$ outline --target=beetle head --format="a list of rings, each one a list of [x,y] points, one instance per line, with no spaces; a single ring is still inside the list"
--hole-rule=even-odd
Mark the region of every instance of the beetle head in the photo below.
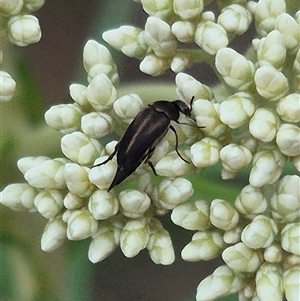
[[[177,107],[179,111],[183,113],[185,115],[189,117],[191,117],[191,107],[190,107],[184,102],[180,100],[175,100],[174,103]],[[191,106],[192,104],[192,100],[193,102],[194,96],[191,101]]]

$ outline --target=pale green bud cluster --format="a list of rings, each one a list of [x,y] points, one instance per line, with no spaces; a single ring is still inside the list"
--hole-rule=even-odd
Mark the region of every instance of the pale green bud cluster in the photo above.
[[[41,38],[41,30],[38,19],[34,16],[30,14],[44,6],[45,0],[4,0],[0,2],[0,19],[2,32],[7,34],[1,36],[1,44],[5,44],[5,37],[11,43],[18,46],[23,47],[39,42]],[[6,102],[11,100],[15,93],[16,83],[11,76],[11,75],[4,71],[0,70],[0,102]],[[0,48],[1,56],[1,61],[0,65],[2,65],[3,59],[3,54]]]

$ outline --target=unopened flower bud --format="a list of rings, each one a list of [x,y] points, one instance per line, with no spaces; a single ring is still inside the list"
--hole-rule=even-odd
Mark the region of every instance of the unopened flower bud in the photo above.
[[[271,200],[271,212],[272,216],[276,221],[280,222],[289,223],[294,222],[298,220],[300,216],[300,177],[296,175],[287,175],[282,178],[278,184],[276,192],[272,195]]]
[[[204,232],[198,232],[193,235],[192,241],[185,246],[181,253],[182,259],[186,261],[192,261],[190,262],[205,260],[210,260],[220,255],[223,250],[226,246],[221,233],[217,231],[206,231]]]
[[[256,274],[255,283],[256,281],[256,288],[257,294],[260,300],[266,300],[270,298],[274,301],[279,301],[283,300],[283,290],[282,275],[282,271],[280,267],[275,264],[271,264],[266,262],[266,263],[262,264]]]
[[[237,225],[239,220],[239,216],[238,212],[234,209],[234,207],[224,200],[218,199],[216,199],[212,201],[210,209],[210,219],[212,224],[216,227],[223,230],[228,230],[233,229]]]
[[[221,12],[221,13],[218,18],[218,24],[222,25],[228,33],[236,35],[240,35],[244,33],[248,30],[250,23],[251,25],[252,18],[250,12],[242,6],[237,4],[233,4],[225,7]]]
[[[223,78],[227,85],[231,87],[240,91],[248,90],[253,84],[253,80],[255,68],[253,63],[245,58],[244,56],[238,53],[234,50],[230,48],[222,48],[217,52],[215,62],[216,68]]]
[[[266,248],[265,247],[264,254],[264,260],[270,263],[281,263],[281,262],[283,258],[283,249],[278,245],[274,244],[270,246]]]
[[[44,217],[48,219],[55,217],[56,215],[62,211],[63,207],[63,200],[65,196],[65,192],[61,190],[51,189],[47,189],[49,190],[44,190],[42,191],[38,194],[37,195],[34,200],[34,204],[37,209],[38,212]]]
[[[51,160],[47,157],[43,156],[38,156],[36,157],[24,157],[18,160],[17,165],[19,170],[24,174],[30,169],[39,165],[44,162],[48,160]]]
[[[300,255],[300,222],[296,223],[291,223],[285,226],[282,231],[281,234],[281,242],[282,248],[286,251],[296,255]]]
[[[254,79],[255,83],[257,92],[263,97],[271,101],[276,101],[278,100],[287,94],[289,88],[288,81],[284,74],[279,71],[271,66],[263,66],[259,68],[255,71]]]
[[[274,148],[275,149],[265,149],[258,152],[254,155],[253,160],[253,166],[250,173],[249,181],[252,186],[256,187],[260,187],[266,184],[272,184],[278,179],[281,174],[284,165],[286,161],[286,157],[278,150]]]
[[[299,281],[300,277],[300,266],[294,266],[286,270],[283,275],[283,287],[285,294],[286,299],[290,301],[296,301],[299,299],[300,283]]]
[[[120,119],[120,120],[128,125],[130,124],[139,112],[143,109],[144,105],[142,99],[136,94],[131,94],[120,97],[116,100],[113,106],[113,108],[116,114]]]
[[[27,210],[32,211],[35,209],[34,204],[34,199],[38,193],[38,190],[26,183],[14,183],[16,184],[11,184],[5,187],[3,191],[1,191],[0,196],[0,202],[4,205],[12,209],[12,210],[19,211]]]
[[[93,112],[86,114],[82,117],[81,122],[81,126],[83,133],[92,138],[98,139],[107,135],[112,131],[114,124],[112,117],[108,114],[100,112]]]
[[[62,245],[65,241],[67,237],[66,233],[67,225],[62,219],[60,215],[49,220],[45,227],[44,232],[41,239],[41,249],[46,252],[50,252],[56,249]]]
[[[66,157],[75,162],[82,165],[90,165],[101,155],[103,148],[101,144],[97,140],[90,138],[81,132],[73,132],[62,137],[61,142],[61,147],[62,151]]]
[[[181,21],[178,21],[174,22],[171,28],[172,32],[177,39],[182,43],[189,43],[193,42],[195,32],[196,28],[194,23],[187,21],[179,20]]]
[[[117,68],[110,53],[106,47],[93,40],[88,40],[84,47],[83,56],[83,61],[84,67],[88,74],[88,81],[91,82],[96,76],[101,74],[107,76],[113,85],[118,85],[119,77],[117,72]],[[110,87],[109,83],[105,82],[106,85]],[[102,90],[105,91],[105,88]]]
[[[100,74],[98,75],[92,79],[90,83],[86,89],[86,97],[90,105],[97,111],[105,111],[110,110],[113,104],[117,97],[117,93],[116,89],[109,78],[104,74]]]
[[[82,107],[83,109],[87,109],[88,112],[91,108],[91,106],[86,98],[86,86],[79,84],[71,84],[69,87],[69,92],[71,97],[74,101],[76,103]]]
[[[168,209],[172,209],[174,208],[180,204],[184,203],[193,193],[193,188],[191,183],[187,180],[183,178],[176,178],[174,179],[168,179],[161,182],[158,187],[158,201],[160,205],[164,208]]]
[[[43,160],[40,161],[41,163],[29,169],[25,172],[24,177],[28,183],[34,187],[39,188],[45,188],[47,189],[56,188],[58,189],[66,187],[66,182],[64,176],[64,166],[67,162],[67,160],[63,159],[51,159],[43,161]]]
[[[212,275],[210,275],[201,281],[197,288],[196,300],[199,301],[213,300],[239,291],[246,285],[248,280],[244,275],[240,273],[238,274],[236,273],[226,265],[222,265],[215,270]]]
[[[173,58],[170,67],[173,72],[176,73],[182,72],[193,65],[192,57],[188,52],[183,50],[184,51],[177,52],[177,53]]]
[[[236,272],[252,273],[257,271],[263,261],[262,255],[260,250],[255,250],[248,247],[243,243],[241,242],[236,244],[225,249],[222,254],[223,259],[228,266]]]
[[[131,258],[135,256],[143,249],[147,246],[149,239],[149,228],[147,222],[145,218],[138,219],[134,219],[128,220],[122,230],[120,238],[120,246],[122,251],[125,256]]]
[[[272,111],[268,109],[263,108],[259,108],[255,113],[253,117],[251,118],[249,126],[249,130],[251,134],[252,135],[257,139],[258,139],[264,142],[268,142],[272,141],[275,137],[277,132],[277,129],[279,124],[279,120],[276,114]]]
[[[169,17],[173,16],[174,12],[173,11],[173,0],[167,0],[162,2],[161,0],[141,0],[143,1],[137,0],[142,3],[144,11],[149,15],[152,16],[156,16],[164,20],[169,18]]]
[[[10,16],[19,14],[23,6],[24,2],[23,0],[5,0],[0,2],[0,14],[6,16]]]
[[[10,18],[7,25],[8,27],[8,35],[10,42],[18,46],[22,47],[38,42],[41,38],[41,31],[38,20],[35,16],[31,15],[17,15]]]
[[[239,127],[246,123],[251,117],[255,111],[255,104],[254,99],[251,94],[246,93],[242,92],[238,92],[231,96],[221,103],[220,108],[220,118],[223,123],[227,124],[230,128],[234,129]]]
[[[246,185],[242,190],[239,195],[236,199],[234,205],[238,212],[247,216],[250,217],[250,218],[263,213],[265,212],[268,206],[268,203],[262,192],[260,188],[254,187],[250,185]]]
[[[276,110],[279,115],[283,120],[287,122],[296,123],[300,122],[300,104],[299,106],[300,101],[299,94],[293,93],[279,100],[276,106]]]
[[[5,102],[6,102],[11,100],[15,93],[16,86],[16,82],[14,80],[10,75],[10,74],[4,71],[0,71],[0,81],[1,85],[0,94],[0,101]]]
[[[177,15],[183,20],[193,19],[194,18],[199,17],[204,7],[203,0],[174,0],[173,7],[175,14]]]
[[[84,198],[72,193],[73,192],[68,192],[65,197],[63,201],[64,207],[70,210],[73,210],[78,209],[85,206],[86,205],[86,201],[85,198]]]
[[[243,227],[239,225],[236,226],[236,227],[226,231],[225,232],[223,236],[223,239],[226,244],[235,244],[239,242],[241,238],[241,234],[243,229]]]
[[[51,107],[45,114],[45,121],[49,126],[63,134],[71,133],[75,131],[80,129],[80,123],[83,112],[77,104],[62,104],[56,105]]]
[[[91,213],[86,210],[75,210],[69,217],[67,223],[68,223],[67,228],[67,236],[69,240],[81,240],[91,236],[96,233],[96,232],[98,228],[98,224],[97,220],[94,219]]]
[[[172,221],[177,225],[189,230],[199,230],[197,231],[209,229],[211,227],[211,223],[209,217],[209,210],[210,210],[208,202],[202,200],[198,200],[194,202],[188,202],[180,205],[173,209],[171,216]]]
[[[169,62],[166,61],[166,59],[162,58],[159,57],[154,54],[148,54],[150,55],[146,55],[144,59],[141,61],[140,66],[140,70],[144,73],[153,76],[158,76],[163,74],[169,67]]]
[[[220,49],[226,47],[228,43],[228,40],[227,35],[225,30],[222,26],[211,21],[205,21],[200,23],[199,23],[196,29],[195,35],[194,37],[195,43],[205,51],[211,55],[215,55]]]
[[[289,156],[296,156],[300,155],[300,129],[297,125],[291,124],[283,124],[279,127],[276,138],[276,142],[280,150],[284,155]]]

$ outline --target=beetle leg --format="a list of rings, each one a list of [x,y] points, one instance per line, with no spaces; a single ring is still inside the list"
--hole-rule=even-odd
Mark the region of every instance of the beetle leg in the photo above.
[[[100,166],[105,164],[111,160],[114,156],[118,150],[118,145],[119,145],[118,143],[115,147],[114,151],[113,152],[107,159],[102,162],[92,166],[91,168]]]
[[[170,125],[170,129],[174,132],[175,136],[176,139],[174,140],[176,141],[175,144],[175,149],[178,155],[184,162],[189,163],[191,162],[189,162],[182,157],[178,150],[178,138],[177,133],[175,129],[172,125]]]
[[[157,174],[154,167],[152,162],[150,160],[151,156],[153,155],[154,151],[155,148],[151,148],[153,149],[150,149],[147,156],[145,161],[150,167],[155,175],[156,177],[157,175]]]

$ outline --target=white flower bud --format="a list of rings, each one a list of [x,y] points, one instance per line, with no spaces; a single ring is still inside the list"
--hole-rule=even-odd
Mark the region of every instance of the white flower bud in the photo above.
[[[193,63],[192,59],[192,55],[187,51],[181,50],[183,51],[178,51],[174,57],[173,57],[170,68],[174,73],[178,73],[181,72],[190,67],[192,67]]]
[[[64,177],[64,164],[68,161],[62,160],[58,158],[58,159],[49,160],[43,161],[39,164],[31,168],[25,172],[24,177],[28,183],[34,187],[39,188],[45,188],[47,189],[56,188],[58,189],[66,187],[66,183]]]
[[[31,15],[17,15],[10,18],[7,25],[8,35],[10,42],[18,46],[22,47],[38,42],[41,38],[41,31],[38,20],[35,16]]]
[[[81,240],[91,236],[95,234],[98,228],[98,224],[97,220],[94,219],[91,213],[86,210],[77,210],[73,212],[72,212],[68,219],[67,224],[67,236],[69,240]]]
[[[272,195],[271,200],[271,206],[272,212],[271,210],[272,215],[276,221],[281,222],[288,223],[293,222],[298,220],[300,216],[300,177],[296,175],[290,175],[292,176],[287,175],[280,180],[277,187],[277,191]]]
[[[292,16],[287,13],[281,13],[276,19],[275,28],[282,33],[285,46],[288,52],[293,53],[299,49],[299,44],[300,40],[299,33],[299,24],[297,24],[297,22]]]
[[[216,21],[216,17],[214,13],[215,12],[209,11],[204,11],[201,16],[203,21],[209,21],[214,22]]]
[[[157,17],[148,17],[145,26],[144,39],[147,44],[154,52],[158,57],[170,57],[174,55],[176,51],[177,45],[176,39],[172,33],[170,25]]]
[[[247,167],[247,165],[251,162],[252,158],[252,155],[250,151],[245,147],[234,143],[230,143],[223,147],[220,152],[220,157],[222,165],[223,168],[231,173],[235,174]]]
[[[225,7],[221,12],[221,13],[218,18],[217,23],[224,27],[227,32],[231,34],[237,35],[241,35],[247,31],[251,23],[252,19],[250,12],[242,6],[237,4],[233,4]]]
[[[238,196],[235,201],[234,205],[238,212],[250,218],[252,218],[256,216],[257,215],[264,213],[268,207],[268,202],[264,196],[260,188],[257,188],[250,185],[248,185],[243,188]]]
[[[203,168],[217,164],[219,160],[219,155],[221,148],[221,143],[217,140],[209,137],[205,137],[191,146],[190,151],[191,160],[194,165],[199,168]]]
[[[175,259],[175,255],[173,245],[169,233],[163,227],[159,221],[155,219],[150,225],[150,235],[149,240],[147,246],[148,251],[149,249],[149,254],[152,260],[156,264],[169,265],[173,263]]]
[[[113,105],[113,108],[116,114],[120,119],[120,120],[128,125],[130,124],[139,112],[143,109],[144,105],[142,99],[136,94],[129,94],[121,97],[117,99]]]
[[[250,224],[247,225],[242,232],[241,239],[249,248],[256,249],[269,247],[272,244],[275,237],[278,232],[278,229],[275,222],[271,219],[266,216],[262,215],[258,215],[252,220]]]
[[[116,160],[111,160],[105,164],[101,165],[100,166],[91,168],[89,174],[89,180],[99,188],[99,189],[104,190],[108,189],[114,177],[116,172],[117,164]],[[95,161],[94,165],[98,164],[105,161],[108,157],[109,156],[101,156],[100,158]]]
[[[169,63],[166,59],[160,58],[153,54],[148,54],[150,55],[146,55],[144,59],[141,61],[140,66],[140,70],[144,73],[155,77],[161,75],[168,69],[170,64]]]
[[[184,203],[190,197],[191,197],[194,191],[193,190],[192,184],[187,180],[183,178],[176,178],[174,179],[168,179],[161,182],[158,187],[158,201],[161,206],[166,209],[173,209],[180,204]]]
[[[211,55],[215,55],[220,49],[227,46],[228,42],[228,40],[225,29],[222,26],[211,21],[205,21],[200,23],[199,23],[196,30],[194,38],[196,44],[209,54]]]
[[[81,127],[83,132],[88,136],[95,139],[103,137],[107,135],[112,131],[114,124],[112,117],[108,114],[100,112],[91,112],[91,113],[84,115],[81,120]]]
[[[44,217],[48,219],[55,217],[56,215],[62,211],[63,207],[63,200],[65,196],[65,192],[61,190],[51,189],[47,189],[49,190],[44,190],[42,191],[38,194],[37,195],[34,200],[34,204],[37,209],[38,212]]]
[[[123,253],[126,257],[131,258],[135,256],[143,249],[147,246],[149,239],[149,228],[147,222],[145,218],[136,219],[128,220],[121,232],[120,241],[120,246]]]
[[[215,105],[208,100],[204,99],[197,99],[193,104],[193,109],[195,116],[196,121],[198,126],[204,126],[204,128],[200,129],[208,136],[210,136],[216,138],[220,137],[226,131],[227,127],[226,125],[221,122],[218,111],[219,105]]]
[[[195,167],[193,165],[188,163],[184,161],[180,158],[175,150],[174,150],[158,161],[155,166],[156,173],[159,175],[164,176],[171,178],[187,175],[195,171]],[[187,159],[188,151],[180,151],[180,153],[186,161]]]
[[[255,11],[255,17],[256,27],[258,32],[261,36],[265,36],[274,29],[277,16],[278,16],[282,13],[284,13],[286,9],[286,5],[284,0],[278,0],[274,1],[270,0],[262,0],[257,3]]]
[[[276,138],[276,142],[280,150],[284,155],[289,156],[296,156],[300,155],[300,129],[297,125],[291,124],[282,124],[278,130]]]
[[[285,226],[281,232],[281,242],[282,248],[286,251],[296,255],[300,255],[300,222],[296,223],[291,223]]]
[[[239,215],[237,211],[235,210],[233,206],[224,200],[218,199],[216,199],[212,201],[210,209],[210,220],[213,225],[218,228],[226,231],[232,229],[237,226],[239,219]]]
[[[141,192],[137,190],[126,190],[119,193],[119,201],[121,206],[121,210],[124,215],[125,216],[131,218],[139,218],[143,216],[145,212],[149,209],[151,202],[151,201],[147,194],[143,192]]]
[[[99,223],[98,230],[93,234],[91,243],[89,247],[88,253],[88,257],[91,262],[94,263],[100,262],[106,258],[116,249],[117,245],[115,241],[114,232],[114,226],[109,222],[105,221]]]
[[[298,172],[300,172],[300,155],[296,156],[295,156],[291,158],[290,159],[291,164],[293,165]]]
[[[220,118],[223,123],[227,124],[230,128],[234,129],[239,127],[245,124],[251,117],[255,111],[255,104],[253,96],[250,94],[242,92],[238,92],[233,95],[229,97],[224,101],[220,105]]]
[[[44,162],[48,160],[51,160],[47,157],[43,156],[39,156],[37,157],[25,157],[18,160],[17,163],[18,169],[24,174],[30,169],[39,165]]]
[[[285,294],[286,299],[290,301],[295,301],[299,300],[300,282],[299,283],[300,275],[300,267],[298,266],[294,266],[284,272],[283,277],[283,286]]]
[[[34,199],[38,193],[37,189],[36,189],[32,187],[28,184],[22,183],[14,183],[16,184],[11,184],[5,187],[3,191],[1,191],[0,196],[0,202],[4,205],[12,209],[12,210],[19,211],[27,210],[32,211],[35,209],[34,204]]]
[[[296,123],[300,122],[300,98],[299,94],[293,93],[279,100],[277,104],[276,105],[276,110],[279,115],[283,120],[287,122]]]
[[[0,102],[7,102],[11,100],[15,93],[16,86],[16,82],[14,80],[10,75],[10,74],[4,71],[0,71],[0,81],[1,85],[0,94]]]
[[[220,255],[223,250],[226,246],[222,237],[221,233],[217,231],[207,231],[205,232],[198,232],[193,235],[192,241],[187,244],[181,252],[181,256],[183,260],[192,262],[204,260],[210,260]]]
[[[257,109],[254,115],[251,119],[249,125],[249,130],[250,132],[255,138],[264,142],[270,142],[275,138],[279,124],[279,120],[277,116],[272,110],[263,108]]]
[[[264,260],[270,263],[281,263],[283,258],[283,251],[281,247],[279,245],[273,244],[265,249],[264,254]]]
[[[142,3],[144,11],[149,15],[152,16],[156,16],[164,20],[169,18],[174,15],[173,10],[173,0],[138,0]]]
[[[293,64],[293,70],[296,74],[300,74],[300,48],[299,48],[296,54]]]
[[[91,107],[86,98],[86,86],[79,84],[72,84],[69,86],[69,90],[71,98],[79,105],[83,108],[87,110],[87,111],[91,110]]]
[[[172,221],[177,225],[189,230],[197,230],[199,231],[209,229],[211,226],[209,215],[209,210],[210,210],[208,202],[201,200],[196,201],[191,203],[192,202],[185,203],[180,205],[173,209],[171,216]]]
[[[119,204],[118,201],[114,195],[104,190],[97,190],[89,197],[88,208],[90,212],[91,212],[93,217],[97,220],[103,220],[108,219],[108,218],[117,214],[119,208]]]
[[[75,131],[80,129],[80,123],[83,113],[80,107],[76,104],[62,104],[56,105],[51,107],[50,109],[46,111],[45,116],[45,121],[49,126],[63,134],[71,133]]]
[[[90,105],[97,111],[105,111],[110,110],[113,104],[117,97],[117,93],[116,89],[109,78],[104,74],[100,74],[93,78],[90,83],[86,89],[86,97]]]
[[[223,259],[228,266],[236,272],[251,273],[256,272],[258,268],[259,268],[263,261],[262,255],[260,250],[255,250],[248,247],[243,243],[241,242],[236,244],[225,249],[222,254]]]
[[[191,19],[199,17],[204,7],[203,0],[174,0],[173,7],[173,9],[176,15],[180,17],[180,19],[185,20]]]
[[[123,52],[126,56],[141,59],[145,56],[147,48],[145,44],[143,34],[144,36],[144,32],[142,29],[132,26],[122,26],[117,29],[110,30],[103,33],[102,37],[105,41],[118,50]]]
[[[62,137],[61,142],[61,147],[62,151],[66,157],[75,162],[81,165],[90,165],[101,155],[103,148],[101,144],[97,140],[89,138],[81,132],[73,132]]]
[[[51,252],[61,246],[65,241],[67,237],[66,232],[67,226],[66,224],[62,219],[60,215],[49,220],[49,222],[47,223],[42,236],[41,241],[41,249],[46,252]]]
[[[257,92],[263,97],[271,101],[276,101],[278,100],[287,94],[289,88],[288,81],[284,74],[279,71],[271,66],[263,66],[259,68],[255,71],[254,79],[255,83]]]
[[[73,192],[68,192],[65,197],[63,201],[64,207],[65,207],[70,210],[73,210],[78,209],[85,206],[86,205],[86,201],[85,198],[84,198],[72,193]]]
[[[230,48],[222,48],[217,52],[215,60],[215,65],[218,72],[220,73],[227,85],[231,87],[240,91],[248,90],[253,84],[253,80],[255,69],[254,65],[251,61],[247,60],[244,56],[238,53],[234,50]]]
[[[282,35],[279,31],[275,30],[272,30],[267,36],[267,37],[260,40],[257,51],[257,58],[259,67],[264,66],[272,66],[277,69],[280,69],[283,65],[285,61],[286,55],[286,49],[284,44],[284,40]]]
[[[113,85],[118,85],[119,77],[117,72],[117,68],[110,53],[106,47],[93,40],[89,40],[85,45],[83,53],[83,61],[84,67],[88,74],[88,81],[90,82],[96,77],[101,74],[107,76],[110,80]],[[103,89],[104,92],[107,89]]]
[[[250,153],[255,153],[258,147],[258,140],[253,137],[250,133],[244,133],[246,134],[241,137],[240,136],[239,144],[244,146],[250,150],[252,152]]]
[[[189,43],[193,42],[194,38],[195,31],[196,29],[195,24],[189,21],[184,21],[180,20],[173,23],[171,28],[172,32],[177,39],[182,43]]]
[[[67,163],[64,168],[64,174],[67,186],[70,192],[71,192],[81,197],[87,197],[91,195],[95,188],[90,182],[88,177],[90,168],[84,167],[83,167],[75,163]]]
[[[226,244],[235,244],[239,242],[241,237],[241,235],[243,228],[243,227],[238,225],[234,228],[226,231],[225,232],[223,236],[223,239]]]
[[[213,98],[213,94],[210,88],[207,86],[201,83],[191,76],[187,74],[183,73],[178,73],[176,76],[175,80],[177,88],[175,92],[179,95],[178,96],[184,99],[191,100],[193,96],[196,99],[205,99],[210,100]],[[194,108],[194,103],[193,105],[193,110]]]
[[[260,267],[256,274],[255,283],[256,281],[256,289],[259,300],[264,300],[283,301],[283,292],[282,273],[281,269],[278,265],[267,263],[263,263]]]
[[[272,184],[278,179],[281,174],[284,165],[286,161],[286,157],[277,149],[266,149],[258,152],[254,155],[253,160],[253,166],[250,173],[249,180],[250,184],[255,187],[261,187],[266,184]]]
[[[24,2],[24,0],[2,0],[0,4],[0,14],[6,16],[15,15],[19,14],[23,6]]]
[[[36,11],[42,7],[44,5],[45,1],[46,0],[24,0],[24,7],[22,8],[26,9],[31,12]]]
[[[242,273],[237,274],[226,265],[222,265],[215,270],[212,275],[210,275],[202,280],[198,286],[197,291],[196,300],[201,301],[214,300],[219,298],[239,291],[246,285],[248,281],[246,277]]]

